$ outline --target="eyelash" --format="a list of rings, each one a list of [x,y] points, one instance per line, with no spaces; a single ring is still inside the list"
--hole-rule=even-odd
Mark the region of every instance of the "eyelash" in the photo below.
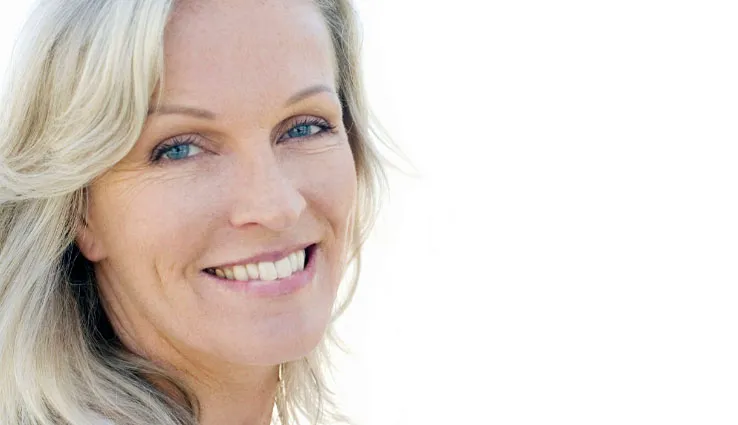
[[[336,127],[325,120],[315,117],[304,117],[294,123],[285,131],[278,141],[281,142],[285,135],[297,127],[304,126],[316,126],[320,128],[320,131],[312,135],[301,137],[293,137],[293,139],[303,140],[321,137],[330,134],[335,133]],[[196,142],[197,138],[193,135],[186,135],[182,136],[177,136],[157,146],[152,153],[151,158],[151,162],[160,162],[162,157],[171,149],[178,146],[191,144],[200,148],[204,149]]]

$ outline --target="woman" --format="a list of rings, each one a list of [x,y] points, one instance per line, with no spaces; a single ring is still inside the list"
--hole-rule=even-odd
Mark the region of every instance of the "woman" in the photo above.
[[[358,274],[359,250],[372,221],[383,174],[378,154],[369,137],[368,115],[360,79],[357,30],[349,0],[43,0],[34,11],[14,55],[13,72],[4,104],[0,157],[0,422],[11,424],[267,424],[278,417],[286,425],[305,415],[311,424],[340,417],[324,382],[328,345],[336,341],[330,325],[350,302]],[[337,297],[340,280],[351,273],[344,299]]]

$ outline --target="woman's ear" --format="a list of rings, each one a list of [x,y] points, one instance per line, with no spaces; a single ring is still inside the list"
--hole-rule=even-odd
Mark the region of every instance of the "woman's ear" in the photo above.
[[[94,263],[103,260],[107,256],[99,234],[94,229],[87,217],[86,217],[81,220],[80,226],[78,226],[75,238],[75,241],[82,255],[89,261]]]

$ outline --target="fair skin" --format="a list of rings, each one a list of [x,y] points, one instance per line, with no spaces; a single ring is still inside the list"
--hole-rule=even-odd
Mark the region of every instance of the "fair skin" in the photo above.
[[[178,2],[165,34],[165,87],[157,109],[153,109],[133,150],[114,168],[91,184],[86,221],[76,238],[81,251],[94,265],[104,307],[118,336],[129,349],[160,364],[185,381],[201,404],[200,423],[206,425],[268,425],[277,387],[277,364],[302,358],[319,343],[327,326],[345,264],[356,191],[356,174],[337,92],[335,59],[329,32],[318,9],[308,0],[252,0],[186,1]],[[305,286],[287,294],[265,296],[238,290],[212,274],[213,268],[256,256],[314,243],[314,274]]]

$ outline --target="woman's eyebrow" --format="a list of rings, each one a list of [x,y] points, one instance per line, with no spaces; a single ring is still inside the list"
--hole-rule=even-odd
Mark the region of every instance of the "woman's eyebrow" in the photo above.
[[[194,117],[212,120],[216,118],[216,114],[208,110],[180,105],[160,105],[159,107],[149,110],[148,115],[157,114],[155,115],[177,114],[194,116]]]
[[[327,92],[335,95],[335,90],[327,85],[323,85],[319,84],[319,85],[312,86],[300,91],[289,98],[285,104],[285,107],[290,106],[298,102],[307,98],[323,92]]]
[[[180,105],[161,105],[156,108],[149,110],[148,115],[154,114],[159,115],[173,114],[188,115],[198,118],[213,120],[218,116],[214,112],[204,109]],[[335,90],[329,86],[323,85],[315,85],[300,91],[289,98],[285,104],[285,108],[312,96],[325,92],[334,94]]]

